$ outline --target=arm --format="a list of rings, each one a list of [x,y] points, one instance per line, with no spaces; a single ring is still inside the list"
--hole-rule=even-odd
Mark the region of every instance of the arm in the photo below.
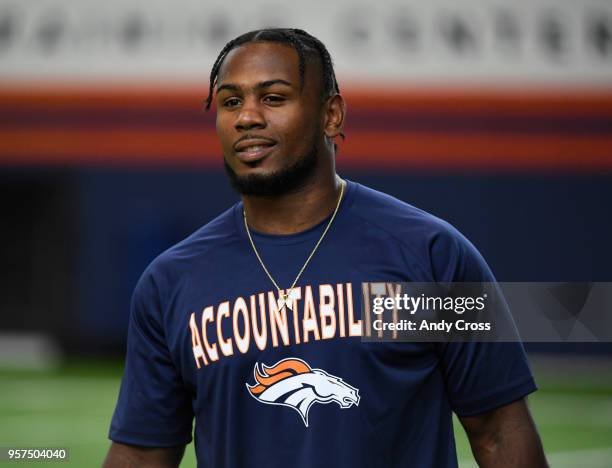
[[[540,438],[524,398],[514,402],[482,414],[460,417],[461,422],[468,436],[473,453],[478,464],[482,467],[511,468],[548,468]]]
[[[191,405],[192,395],[183,381],[181,370],[174,363],[174,357],[167,344],[167,333],[173,333],[165,327],[163,317],[164,310],[156,284],[150,272],[146,271],[140,279],[133,296],[128,331],[126,363],[118,398],[108,437],[113,441],[104,464],[104,468],[128,468],[132,467],[155,468],[178,467],[186,446],[191,440],[193,412]]]
[[[103,468],[138,468],[142,467],[153,468],[178,468],[184,453],[185,446],[181,446],[164,448],[158,448],[135,446],[113,442],[104,461]]]

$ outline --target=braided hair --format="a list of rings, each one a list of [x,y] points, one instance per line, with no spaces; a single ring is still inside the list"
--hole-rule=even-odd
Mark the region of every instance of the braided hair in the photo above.
[[[209,94],[206,100],[205,110],[209,110],[213,101],[214,88],[217,82],[219,70],[227,54],[233,49],[243,44],[251,42],[273,42],[287,44],[295,49],[299,58],[300,91],[304,86],[304,81],[307,58],[318,57],[321,63],[323,79],[322,96],[323,100],[336,93],[340,92],[336,78],[331,57],[325,45],[318,39],[301,29],[270,28],[251,31],[240,36],[228,42],[218,55],[211,70],[209,88]]]

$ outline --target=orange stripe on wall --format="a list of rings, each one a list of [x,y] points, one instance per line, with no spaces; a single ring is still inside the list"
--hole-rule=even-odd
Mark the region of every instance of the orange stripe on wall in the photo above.
[[[562,113],[600,115],[612,115],[612,87],[596,89],[581,89],[546,87],[513,87],[494,89],[468,87],[419,89],[386,87],[374,88],[345,87],[342,91],[350,109],[385,111],[435,111],[453,113],[507,113],[528,112],[533,115],[545,113]],[[163,86],[141,85],[106,85],[94,86],[74,85],[56,86],[7,84],[0,82],[0,102],[7,106],[17,107],[22,110],[94,110],[115,109],[156,109],[202,111],[209,87],[205,82],[200,85],[171,85]]]
[[[346,97],[350,108],[357,108],[361,111],[375,111],[379,110],[390,111],[433,111],[454,114],[470,113],[505,114],[528,113],[532,115],[567,113],[571,115],[587,114],[592,115],[612,115],[612,87],[599,89],[564,89],[546,88],[538,89],[525,87],[492,90],[471,88],[461,89],[440,89],[398,90],[394,92],[383,90],[350,90]]]
[[[399,168],[403,167],[521,169],[612,169],[612,135],[582,137],[561,135],[498,135],[486,134],[454,135],[422,132],[366,132],[350,134],[345,142],[339,142],[340,150],[338,157],[338,167]],[[170,130],[153,128],[149,130],[43,130],[31,129],[0,131],[0,164],[114,164],[217,167],[221,165],[220,149],[215,132],[211,130]]]
[[[177,130],[169,130],[152,128],[145,130],[100,129],[82,130],[30,130],[22,129],[6,131],[0,128],[0,158],[4,158],[3,154],[17,154],[22,155],[46,153],[51,156],[67,155],[72,156],[80,155],[85,163],[89,156],[111,154],[126,157],[139,157],[147,155],[171,159],[175,155],[197,156],[214,153],[220,154],[220,148],[215,131]]]
[[[504,135],[475,134],[469,135],[449,135],[414,133],[397,133],[389,134],[361,132],[346,140],[337,158],[340,167],[344,158],[353,165],[358,167],[387,168],[400,168],[405,167],[451,169],[465,168],[470,169],[574,169],[578,170],[605,169],[612,169],[612,136],[581,138],[554,135],[521,137]]]
[[[369,130],[351,132],[345,142],[340,142],[339,166],[375,168],[494,169],[558,169],[585,170],[612,169],[612,134],[594,132],[589,136],[542,133],[500,133],[484,128],[478,132],[463,133]],[[0,126],[0,165],[52,164],[92,164],[221,167],[219,143],[213,129],[168,128],[142,125],[133,128],[49,127],[28,128],[27,124],[10,128]],[[397,111],[436,113],[437,117],[467,118],[474,115],[495,116],[511,115],[520,118],[567,116],[582,118],[612,118],[612,89],[505,89],[447,88],[427,89],[349,88],[344,93],[349,106],[349,124],[351,111],[377,111],[378,116]],[[177,112],[182,116],[202,112],[202,105],[207,93],[207,83],[181,86],[123,85],[88,86],[69,84],[51,87],[0,83],[0,101],[10,122],[10,108],[26,112],[46,112],[51,116],[60,111],[102,112],[109,110],[129,116],[131,111]]]
[[[133,108],[144,109],[154,108],[175,109],[191,109],[201,110],[208,91],[208,85],[196,86],[162,86],[140,85],[108,85],[90,86],[75,84],[61,86],[35,85],[31,84],[23,85],[12,83],[8,84],[0,82],[0,102],[7,106],[16,106],[23,110],[40,109],[90,110],[111,109],[127,109]]]

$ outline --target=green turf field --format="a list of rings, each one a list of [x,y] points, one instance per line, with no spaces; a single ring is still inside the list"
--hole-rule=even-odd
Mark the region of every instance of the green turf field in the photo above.
[[[0,371],[0,447],[56,446],[70,448],[70,461],[66,463],[0,463],[3,466],[38,467],[56,466],[93,467],[100,466],[109,444],[106,438],[107,428],[116,398],[121,370],[121,363],[73,363],[56,372]],[[612,468],[612,373],[607,361],[594,366],[576,365],[558,359],[553,362],[534,359],[534,367],[540,390],[530,398],[530,404],[541,433],[551,467]],[[458,453],[462,467],[474,466],[465,436],[456,423]],[[187,450],[182,466],[195,468],[195,459],[192,445]]]

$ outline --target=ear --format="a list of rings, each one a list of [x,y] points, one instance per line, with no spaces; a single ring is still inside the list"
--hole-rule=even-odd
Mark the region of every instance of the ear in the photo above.
[[[339,94],[335,94],[328,98],[325,104],[325,111],[324,130],[326,137],[332,140],[339,135],[342,135],[346,113],[346,105],[343,97]]]

